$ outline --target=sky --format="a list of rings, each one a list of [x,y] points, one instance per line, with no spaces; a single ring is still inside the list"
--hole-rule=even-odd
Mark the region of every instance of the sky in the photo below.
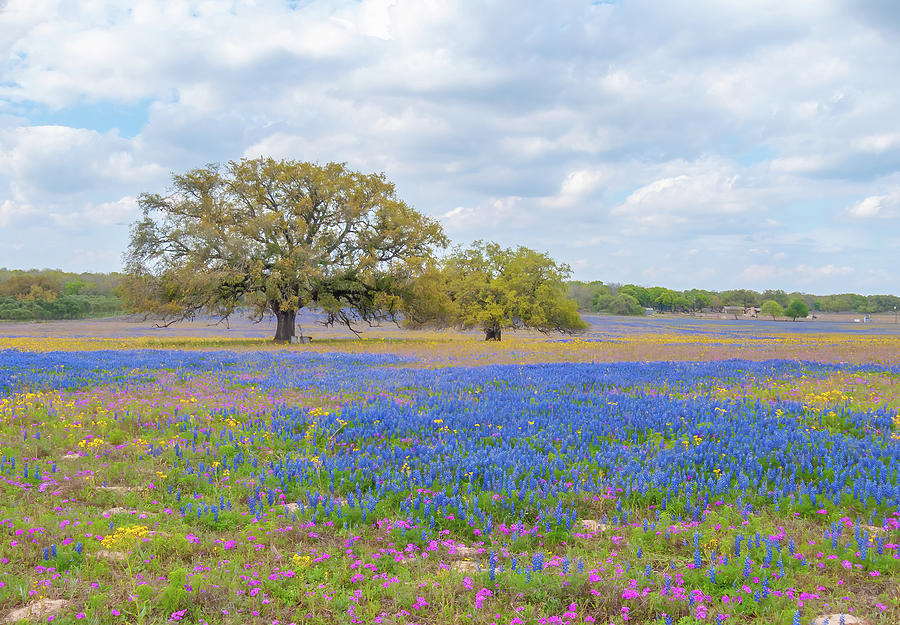
[[[774,288],[815,293],[900,293],[900,4],[893,0],[649,0],[524,2],[520,0],[270,0],[136,0],[0,0],[0,267],[119,271],[141,192],[165,192],[173,174],[210,163],[262,156],[320,162],[345,162],[355,170],[386,173],[403,201],[440,221],[453,242],[465,245],[476,239],[535,248],[571,266],[574,278],[684,289]]]

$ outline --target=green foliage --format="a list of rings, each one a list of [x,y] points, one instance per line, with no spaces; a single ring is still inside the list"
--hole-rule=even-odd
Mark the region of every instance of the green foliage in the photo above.
[[[56,269],[46,269],[12,270],[0,267],[0,295],[16,295],[16,291],[21,291],[13,285],[25,283],[29,285],[24,293],[30,292],[30,284],[39,284],[44,288],[57,294],[79,295],[91,295],[109,297],[118,296],[122,276],[119,272],[105,273],[79,273],[66,272]],[[70,284],[77,285],[70,288]]]
[[[798,318],[805,318],[809,313],[808,305],[801,299],[793,299],[785,311],[785,315],[792,318],[792,320],[796,320]]]
[[[645,309],[634,297],[625,293],[626,294],[620,293],[610,300],[607,310],[612,314],[621,315],[641,315],[645,314]]]
[[[70,295],[90,294],[96,291],[96,286],[92,283],[86,282],[79,279],[65,282],[64,289],[65,294]]]
[[[781,305],[777,301],[773,300],[768,300],[763,303],[761,309],[762,314],[771,315],[774,321],[776,317],[784,315],[784,311]]]
[[[116,315],[122,312],[121,301],[117,295],[120,274],[76,274],[53,270],[14,270],[0,269],[0,319],[20,321],[32,320],[71,319]]]
[[[775,290],[767,289],[760,295],[764,302],[771,300],[776,302],[783,309],[789,305],[790,301],[789,295],[782,290]]]
[[[598,312],[609,311],[610,305],[615,296],[608,293],[597,293],[593,299],[590,308],[591,311]]]
[[[183,608],[190,606],[190,596],[185,589],[187,582],[187,571],[182,568],[177,568],[169,572],[167,582],[158,599],[158,605],[163,612],[170,613]]]
[[[429,292],[434,297],[413,299],[408,309],[408,321],[414,325],[428,324],[439,325],[447,323],[463,328],[480,328],[485,331],[486,339],[500,340],[504,328],[532,328],[544,332],[556,331],[573,332],[585,329],[587,325],[578,315],[576,302],[566,298],[566,278],[570,272],[569,266],[556,264],[549,256],[524,247],[505,249],[496,244],[477,241],[468,250],[457,247],[445,262],[441,272],[430,272],[425,286],[420,287],[420,293]]]
[[[590,310],[596,312],[612,312],[611,307],[614,297],[619,294],[629,295],[637,300],[642,307],[653,307],[659,310],[677,312],[695,312],[705,310],[743,314],[743,310],[770,301],[777,303],[784,311],[794,299],[803,300],[811,310],[826,312],[891,313],[896,305],[900,309],[900,297],[892,295],[875,295],[865,296],[856,294],[816,295],[768,289],[760,293],[747,289],[740,289],[718,292],[699,289],[693,289],[680,292],[659,286],[645,287],[629,284],[620,286],[596,281],[592,282],[570,281],[568,285],[568,298],[576,301],[580,310]]]
[[[74,295],[63,295],[52,299],[38,298],[0,296],[0,319],[18,321],[33,320],[78,319],[92,317],[113,316],[122,312],[121,300],[117,297]]]
[[[707,291],[696,289],[691,289],[693,290],[686,291],[682,294],[686,301],[690,311],[698,311],[711,306],[712,302],[713,294]]]
[[[381,174],[363,174],[338,163],[324,164],[262,158],[229,162],[225,167],[214,165],[173,176],[172,191],[166,195],[144,193],[138,198],[144,217],[134,224],[127,256],[128,277],[123,284],[128,309],[156,314],[168,319],[186,319],[203,312],[226,318],[241,307],[257,318],[273,313],[279,320],[275,340],[286,341],[293,337],[296,312],[309,306],[327,313],[327,323],[339,322],[351,327],[352,322],[394,318],[413,280],[426,269],[435,247],[447,244],[439,223],[422,215],[397,198],[394,186]]]
[[[660,289],[654,293],[653,302],[655,307],[661,310],[676,311],[687,311],[691,306],[691,301],[684,294],[668,289]]]
[[[58,281],[42,274],[33,274],[19,273],[0,283],[0,296],[11,296],[21,300],[48,299],[54,299],[61,293]]]
[[[595,281],[587,283],[579,281],[569,281],[567,284],[567,298],[576,301],[579,310],[591,310],[595,300],[598,296],[610,294],[610,288],[601,281]]]
[[[110,432],[107,436],[108,441],[113,445],[120,445],[126,441],[128,434],[121,429],[117,428]]]
[[[759,293],[755,291],[747,289],[736,289],[722,292],[720,297],[723,305],[730,306],[739,306],[745,308],[759,306],[761,302],[761,298]]]
[[[631,284],[627,284],[620,287],[617,294],[622,294],[629,295],[636,299],[642,307],[648,307],[652,306],[652,297],[650,291],[643,287]]]

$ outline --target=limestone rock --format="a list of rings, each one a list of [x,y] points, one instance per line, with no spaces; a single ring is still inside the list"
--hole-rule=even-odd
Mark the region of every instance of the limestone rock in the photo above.
[[[578,521],[581,526],[587,530],[591,532],[606,531],[608,528],[608,526],[596,520],[588,519],[582,519]]]
[[[813,621],[812,625],[840,625],[842,616],[843,616],[843,625],[868,625],[867,621],[852,615],[846,614],[829,614],[819,616]]]
[[[452,571],[463,573],[479,573],[481,570],[481,566],[476,562],[468,560],[459,561],[453,562],[450,567]]]
[[[137,514],[138,512],[137,510],[133,510],[120,507],[114,507],[103,512],[103,516],[106,517],[115,515],[128,514]]]
[[[55,615],[62,611],[70,602],[65,600],[57,599],[41,599],[26,606],[12,611],[5,618],[5,623],[16,623],[25,620],[45,620],[47,617]]]
[[[96,488],[99,490],[117,492],[135,492],[141,490],[137,487],[117,486],[97,486]]]
[[[90,555],[92,555],[95,557],[107,560],[114,561],[118,561],[123,562],[127,560],[127,556],[125,553],[118,551],[103,550],[99,550]]]
[[[460,558],[468,558],[477,557],[479,554],[479,549],[472,547],[468,547],[464,545],[458,545],[454,547],[454,551],[453,555]]]

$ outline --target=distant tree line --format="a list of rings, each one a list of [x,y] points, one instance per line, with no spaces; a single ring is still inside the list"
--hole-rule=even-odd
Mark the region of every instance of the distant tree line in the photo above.
[[[75,319],[119,315],[123,310],[120,295],[121,273],[74,273],[57,270],[11,270],[0,267],[0,319],[21,321],[30,320]]]
[[[579,310],[625,315],[645,314],[647,308],[665,312],[699,312],[705,310],[720,312],[729,312],[757,307],[762,314],[776,316],[794,316],[787,311],[800,313],[803,309],[798,306],[791,307],[796,302],[803,303],[809,312],[851,312],[865,314],[893,312],[895,307],[900,308],[900,297],[893,295],[874,295],[866,296],[855,294],[816,295],[798,292],[788,293],[782,290],[767,290],[760,292],[748,289],[739,289],[720,291],[697,289],[678,291],[659,286],[647,287],[631,284],[573,281],[568,281],[568,297],[576,301]]]
[[[889,313],[900,308],[900,297],[893,295],[861,295],[853,293],[822,295],[776,290],[757,291],[746,289],[719,291],[696,289],[678,291],[659,286],[647,287],[630,284],[575,281],[566,281],[567,299],[575,301],[578,310],[623,315],[643,315],[649,307],[656,311],[685,313],[705,311],[742,314],[745,309],[756,308],[762,316],[781,317],[806,316],[802,309],[791,304],[801,301],[809,312],[849,312],[861,314]],[[77,273],[46,269],[13,270],[0,267],[0,320],[34,320],[73,319],[119,315],[123,313],[122,288],[123,273]],[[494,258],[512,251],[491,248],[488,249]],[[462,266],[458,250],[451,258],[451,266]],[[544,265],[551,262],[543,257]]]

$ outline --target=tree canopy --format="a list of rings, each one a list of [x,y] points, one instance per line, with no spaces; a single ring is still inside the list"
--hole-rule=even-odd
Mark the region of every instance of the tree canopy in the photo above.
[[[645,309],[633,296],[619,292],[616,296],[612,297],[608,305],[608,309],[612,314],[621,315],[642,315],[646,313]]]
[[[800,299],[793,299],[790,303],[786,310],[784,312],[786,316],[791,317],[794,321],[798,318],[804,318],[808,316],[809,312],[808,306],[804,300]]]
[[[784,315],[784,311],[781,305],[777,301],[773,300],[768,300],[762,303],[761,312],[764,314],[771,315],[774,321],[776,317]]]
[[[398,198],[393,184],[382,174],[366,174],[350,170],[344,163],[327,164],[258,158],[213,165],[172,176],[172,188],[165,194],[145,193],[138,197],[143,216],[133,225],[126,260],[127,277],[123,282],[123,293],[128,309],[156,314],[169,321],[191,318],[203,312],[224,319],[241,308],[257,318],[273,313],[277,320],[275,341],[288,341],[294,336],[297,311],[309,307],[325,312],[327,323],[342,323],[353,329],[354,322],[391,318],[399,311],[405,290],[431,259],[434,249],[447,243],[440,224],[416,211]]]
[[[505,249],[497,244],[478,241],[466,249],[458,247],[446,258],[441,271],[433,271],[420,287],[419,297],[412,299],[413,305],[407,312],[411,324],[453,325],[463,328],[479,328],[484,331],[486,340],[500,340],[503,329],[531,328],[544,332],[577,332],[588,326],[579,316],[576,302],[566,299],[566,279],[570,273],[569,266],[556,264],[549,256],[521,246],[514,249]]]

